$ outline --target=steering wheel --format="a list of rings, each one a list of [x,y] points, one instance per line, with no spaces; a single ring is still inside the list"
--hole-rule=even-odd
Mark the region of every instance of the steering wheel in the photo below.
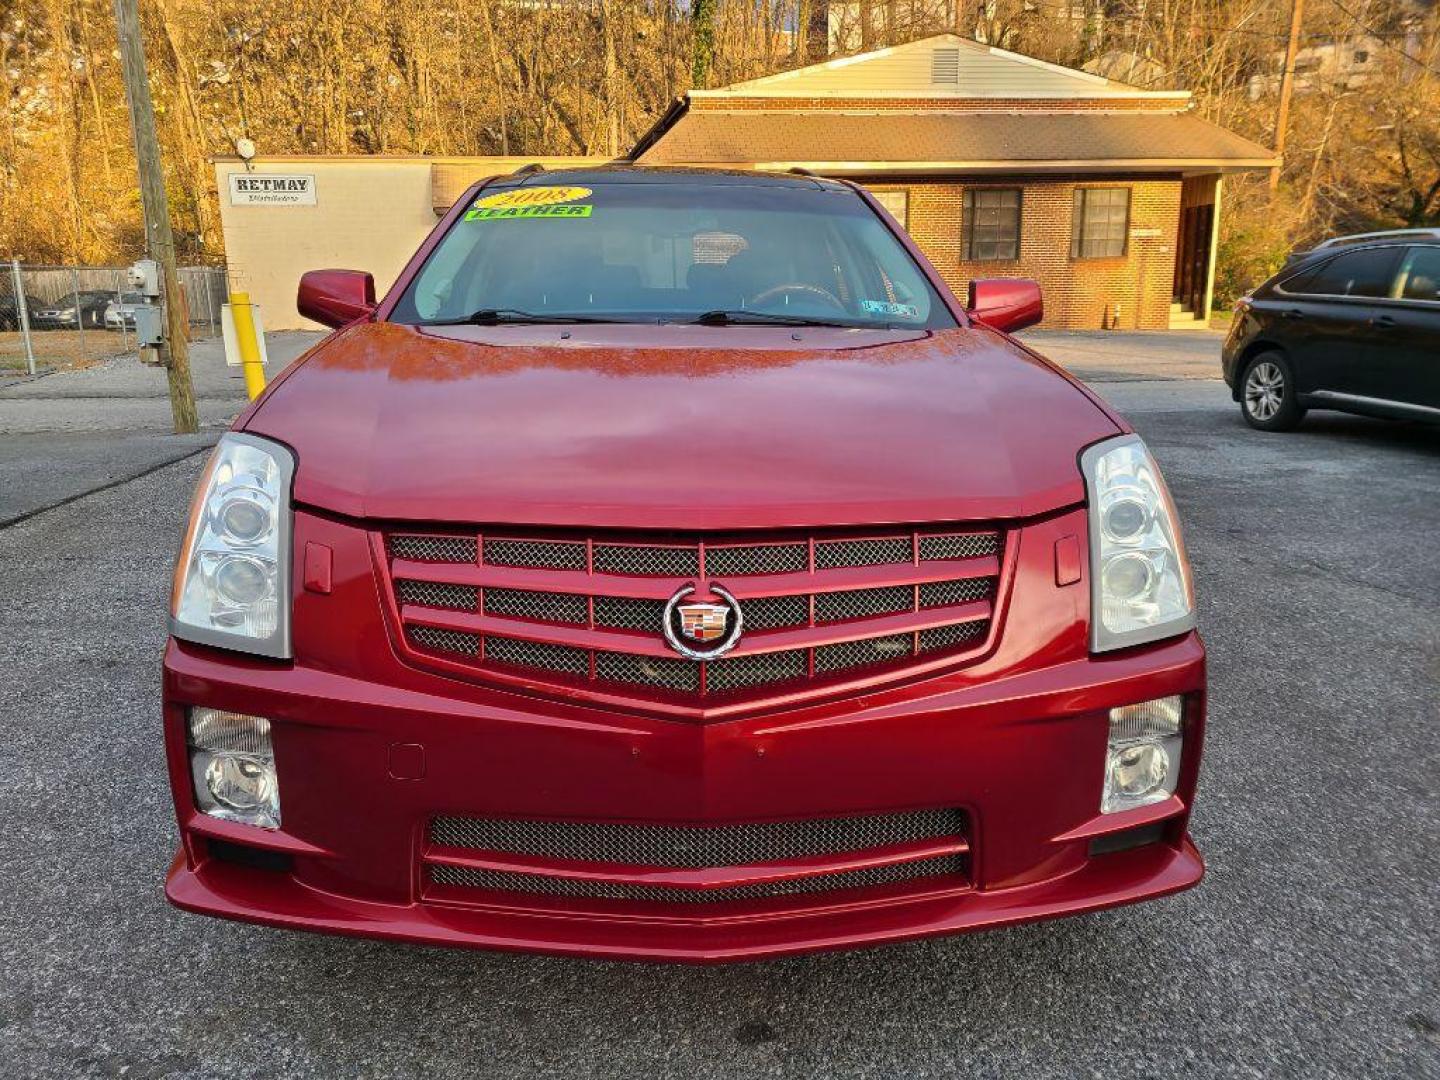
[[[746,305],[757,307],[777,297],[791,293],[806,294],[820,299],[836,310],[842,312],[846,311],[845,305],[834,295],[822,287],[805,283],[794,282],[780,284],[767,289],[748,300]]]

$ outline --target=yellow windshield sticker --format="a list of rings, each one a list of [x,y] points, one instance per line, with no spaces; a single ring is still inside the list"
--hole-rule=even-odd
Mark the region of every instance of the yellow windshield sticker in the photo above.
[[[478,198],[472,206],[476,209],[489,209],[535,207],[578,202],[589,198],[592,193],[591,189],[575,186],[540,186],[513,189]]]
[[[465,221],[528,218],[588,218],[592,215],[593,206],[586,204],[563,204],[555,205],[480,208],[468,210],[464,216]]]

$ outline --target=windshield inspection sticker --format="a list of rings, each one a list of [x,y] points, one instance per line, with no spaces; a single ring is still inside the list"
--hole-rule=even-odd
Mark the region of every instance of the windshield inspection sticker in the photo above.
[[[891,315],[913,318],[919,317],[918,308],[914,306],[895,302],[870,300],[860,300],[860,306],[862,310],[868,313]]]
[[[550,186],[513,189],[478,198],[464,216],[465,221],[513,218],[551,218],[590,217],[594,207],[582,201],[592,196],[592,189],[570,186]]]

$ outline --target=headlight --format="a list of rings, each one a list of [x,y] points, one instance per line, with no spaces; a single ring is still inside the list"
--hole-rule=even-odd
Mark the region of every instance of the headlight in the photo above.
[[[265,718],[196,707],[189,712],[188,725],[191,771],[197,808],[213,817],[274,829],[280,826],[280,803],[269,721]]]
[[[211,457],[192,503],[189,526],[176,570],[172,598],[171,632],[178,638],[279,658],[289,658],[291,515],[289,504],[294,462],[289,450],[276,443],[246,434],[229,433],[222,438]]]
[[[1149,642],[1182,633],[1195,625],[1191,575],[1172,502],[1159,471],[1140,437],[1131,435],[1103,442],[1086,450],[1080,459],[1089,497],[1092,608],[1091,649],[1098,652]]]
[[[1165,800],[1174,793],[1178,777],[1182,746],[1181,723],[1184,698],[1174,696],[1111,709],[1101,813],[1114,813]]]

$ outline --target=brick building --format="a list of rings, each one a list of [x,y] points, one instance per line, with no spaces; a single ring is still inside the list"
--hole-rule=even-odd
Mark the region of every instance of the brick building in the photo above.
[[[1274,153],[1192,114],[1188,91],[1147,91],[947,34],[713,90],[695,90],[676,102],[630,154],[638,164],[802,170],[856,180],[877,193],[961,296],[972,277],[1035,277],[1044,288],[1047,327],[1177,329],[1201,326],[1210,306],[1223,174],[1271,167]]]

